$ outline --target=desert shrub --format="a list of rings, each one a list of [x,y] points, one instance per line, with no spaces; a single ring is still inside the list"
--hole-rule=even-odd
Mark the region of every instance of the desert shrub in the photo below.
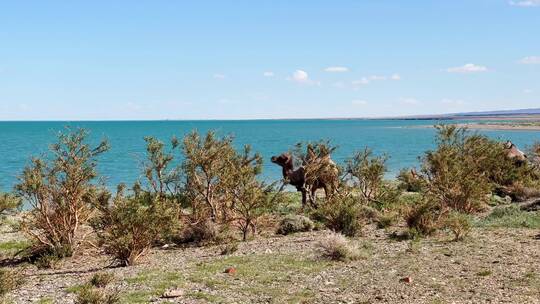
[[[521,163],[508,156],[508,152],[503,144],[482,135],[475,134],[454,125],[442,125],[437,127],[438,132],[437,139],[437,149],[426,153],[424,160],[423,172],[428,182],[427,194],[437,200],[443,205],[460,212],[471,213],[482,209],[489,199],[489,194],[493,191],[502,196],[518,197],[527,194],[521,190],[526,189],[532,194],[530,186],[536,178],[529,162]]]
[[[141,184],[147,187],[146,191],[158,197],[163,200],[169,200],[180,205],[184,200],[181,182],[181,168],[174,164],[174,154],[178,149],[180,144],[176,137],[171,138],[170,151],[165,151],[165,144],[154,137],[145,137],[146,147],[146,159],[143,165],[143,175],[145,179]]]
[[[435,202],[427,200],[425,200],[413,205],[409,205],[405,213],[405,219],[408,227],[411,231],[412,234],[430,235],[440,229],[442,223],[442,219],[444,219],[446,212],[444,212],[439,204]]]
[[[384,190],[382,188],[384,175],[387,169],[386,166],[387,156],[373,156],[373,151],[366,147],[364,150],[356,153],[352,158],[347,161],[346,170],[347,174],[349,174],[355,186],[359,191],[360,195],[367,201],[375,201],[383,194]]]
[[[7,212],[20,208],[22,204],[22,201],[20,197],[18,197],[11,193],[4,193],[0,192],[0,215],[6,214],[4,213]]]
[[[312,220],[305,216],[301,215],[296,215],[292,214],[286,216],[280,221],[279,226],[277,230],[277,234],[288,235],[293,233],[311,231],[315,226]]]
[[[362,257],[360,250],[352,244],[350,242],[344,235],[337,233],[330,233],[317,243],[317,247],[322,257],[332,260],[339,261],[349,261],[356,260]]]
[[[202,139],[197,132],[193,132],[184,138],[182,149],[185,159],[182,166],[185,173],[185,183],[184,188],[191,210],[188,217],[191,223],[201,223],[208,220],[219,226],[221,230],[226,230],[228,226],[236,226],[241,232],[245,241],[250,231],[256,233],[258,219],[268,211],[268,207],[272,202],[275,192],[272,185],[267,185],[259,181],[258,177],[262,169],[262,157],[257,153],[253,153],[249,146],[245,146],[241,153],[235,150],[230,137],[218,138],[211,131]]]
[[[443,226],[447,229],[452,233],[454,237],[454,241],[458,241],[461,240],[468,235],[472,227],[472,222],[470,216],[465,214],[453,211],[448,214],[448,215],[444,220]]]
[[[232,254],[238,250],[238,244],[237,242],[234,242],[227,244],[223,246],[221,251],[221,255],[228,255]]]
[[[215,243],[219,242],[223,235],[220,226],[214,222],[208,219],[209,220],[202,220],[198,222],[186,224],[183,229],[181,238],[179,241],[183,243],[195,243],[199,244],[210,243]]]
[[[398,188],[404,191],[411,192],[419,192],[424,189],[425,185],[425,181],[422,176],[418,175],[414,169],[402,169],[397,176],[397,180],[401,183],[399,184]]]
[[[112,254],[120,264],[125,266],[134,265],[140,257],[146,253],[151,247],[154,244],[165,237],[173,234],[176,229],[177,219],[177,213],[175,208],[169,203],[160,197],[147,192],[134,191],[134,194],[128,195],[124,195],[123,187],[119,187],[119,189],[111,204],[100,205],[100,214],[92,221],[92,225],[96,232],[100,243],[108,254]]]
[[[106,272],[98,272],[93,275],[89,282],[89,284],[95,287],[101,288],[105,287],[111,283],[114,279],[114,274]]]
[[[362,204],[359,203],[357,198],[350,193],[343,191],[331,197],[327,198],[319,208],[313,211],[313,217],[323,223],[328,228],[336,232],[339,232],[347,236],[355,236],[360,233],[363,225],[363,213]]]
[[[377,223],[377,227],[380,228],[385,228],[389,227],[393,225],[397,222],[398,218],[398,214],[397,214],[393,212],[387,212],[380,215],[379,215],[376,221]]]
[[[92,287],[91,285],[84,285],[78,292],[75,301],[76,304],[112,304],[119,303],[119,296],[117,292],[107,292],[104,290]]]
[[[437,126],[437,149],[426,153],[424,160],[423,172],[428,182],[426,194],[434,202],[457,211],[469,213],[481,210],[486,202],[491,191],[491,184],[485,170],[479,164],[487,151],[488,146],[482,145],[484,141],[482,137],[476,136],[471,137],[465,129],[453,125],[445,126]]]
[[[109,149],[106,140],[93,147],[86,143],[87,132],[83,130],[78,130],[59,134],[57,143],[51,146],[51,153],[54,157],[49,160],[37,158],[33,159],[31,164],[25,168],[16,187],[17,193],[33,208],[28,216],[23,220],[22,228],[32,239],[38,247],[43,249],[45,253],[50,253],[60,257],[71,255],[80,241],[77,237],[77,233],[80,226],[85,223],[90,216],[94,205],[101,201],[108,199],[108,194],[92,183],[96,178],[97,157]]]
[[[0,301],[4,298],[6,294],[20,287],[24,282],[21,275],[15,271],[2,268],[0,268]]]
[[[205,137],[201,137],[197,132],[189,133],[184,139],[182,148],[185,159],[182,166],[186,176],[185,188],[192,212],[191,217],[192,222],[198,222],[204,219],[209,219],[213,222],[222,223],[228,223],[231,217],[231,210],[228,204],[227,196],[232,180],[230,173],[231,163],[236,156],[236,152],[232,144],[232,138],[228,137],[218,138],[213,132],[209,132]]]

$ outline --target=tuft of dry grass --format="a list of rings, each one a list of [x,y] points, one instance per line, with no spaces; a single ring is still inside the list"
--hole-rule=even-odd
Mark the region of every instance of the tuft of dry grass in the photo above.
[[[328,235],[318,242],[317,247],[322,257],[332,260],[337,261],[350,261],[357,260],[363,257],[361,252],[358,247],[354,246],[344,235],[337,233],[332,232]]]

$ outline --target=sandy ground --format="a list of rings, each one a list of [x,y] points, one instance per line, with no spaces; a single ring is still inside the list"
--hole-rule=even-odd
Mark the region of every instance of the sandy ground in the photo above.
[[[432,303],[540,303],[540,241],[537,236],[540,231],[532,229],[498,229],[476,228],[465,241],[451,243],[448,236],[440,235],[417,242],[395,240],[391,236],[397,227],[384,230],[369,226],[364,229],[364,235],[353,240],[363,251],[366,258],[351,262],[335,262],[323,260],[317,250],[317,242],[329,232],[320,231],[284,236],[261,237],[239,245],[238,251],[230,255],[221,255],[222,246],[154,249],[136,267],[110,268],[110,258],[96,250],[86,250],[64,261],[56,269],[38,270],[34,265],[20,265],[16,267],[26,278],[24,286],[8,295],[14,303],[73,303],[75,298],[74,290],[97,272],[109,272],[114,274],[116,280],[106,289],[119,291],[122,303],[168,302],[181,303]],[[179,289],[183,296],[169,300],[160,298],[164,290]],[[238,271],[233,275],[222,273],[228,267],[233,267]],[[401,280],[410,276],[410,284]]]

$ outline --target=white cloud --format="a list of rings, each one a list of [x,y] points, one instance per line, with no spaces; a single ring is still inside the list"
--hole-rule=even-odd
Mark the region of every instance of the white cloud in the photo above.
[[[346,67],[340,66],[331,66],[333,67],[328,67],[324,69],[324,71],[329,72],[337,73],[342,72],[347,72],[350,70]]]
[[[401,76],[398,74],[396,73],[390,76],[391,81],[392,80],[401,80]]]
[[[266,77],[273,77],[275,76],[274,72],[270,71],[267,71],[263,73],[263,76]]]
[[[453,67],[446,69],[447,72],[452,73],[472,73],[483,72],[488,71],[488,68],[484,66],[474,64],[470,63],[465,64],[465,65],[457,67]]]
[[[320,85],[320,82],[311,80],[307,72],[306,72],[302,70],[297,70],[291,75],[293,76],[286,78],[289,80],[300,84],[311,85]]]
[[[519,1],[509,1],[509,4],[513,6],[528,7],[535,7],[540,6],[540,0],[523,0]]]
[[[407,105],[416,105],[420,104],[420,101],[414,98],[407,97],[409,98],[400,98],[400,103]]]
[[[540,64],[540,56],[529,56],[522,58],[519,62],[519,63],[524,64]]]
[[[227,77],[223,74],[221,74],[217,73],[213,75],[213,78],[216,79],[224,79]]]
[[[373,75],[365,77],[363,77],[359,79],[351,81],[352,86],[356,88],[357,89],[361,86],[367,85],[371,83],[371,82],[392,80],[396,81],[401,79],[400,75],[396,73],[393,74],[389,76],[379,75]]]
[[[367,105],[368,103],[367,101],[363,100],[354,100],[350,103],[352,103],[352,105],[359,106]]]

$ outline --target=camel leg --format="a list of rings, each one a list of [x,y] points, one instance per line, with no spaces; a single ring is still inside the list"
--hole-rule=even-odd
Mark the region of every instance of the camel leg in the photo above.
[[[312,207],[317,208],[316,201],[316,192],[317,188],[315,187],[314,186],[311,190],[310,198],[310,202],[312,206]]]
[[[307,202],[307,191],[304,189],[299,190],[301,191],[302,195],[302,205],[301,210],[303,211]]]

